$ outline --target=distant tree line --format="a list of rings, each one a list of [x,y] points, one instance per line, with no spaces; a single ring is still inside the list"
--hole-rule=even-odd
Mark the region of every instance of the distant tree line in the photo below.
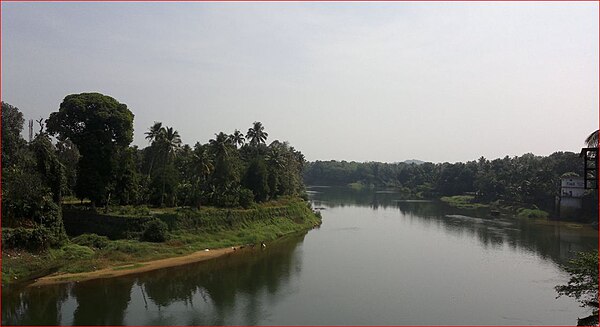
[[[485,202],[500,200],[511,202],[532,204],[545,208],[553,208],[555,197],[559,192],[561,176],[566,173],[573,173],[583,177],[583,159],[575,152],[556,152],[548,156],[536,156],[532,154],[491,160],[482,157],[476,161],[453,163],[440,163],[436,164],[428,162],[421,164],[367,162],[363,163],[340,161],[319,161],[307,163],[304,173],[305,184],[314,185],[346,185],[352,183],[360,183],[366,186],[398,188],[409,195],[420,197],[433,197],[472,194],[480,201]]]
[[[24,121],[23,114],[15,107],[2,101],[2,226],[40,227],[55,228],[64,234],[60,212],[60,205],[64,196],[90,200],[92,206],[123,205],[248,207],[254,203],[267,201],[285,195],[301,195],[304,190],[301,173],[305,163],[304,156],[286,142],[274,141],[267,145],[268,134],[260,122],[254,122],[245,135],[237,129],[231,133],[219,132],[206,143],[197,142],[192,146],[183,143],[178,131],[159,122],[154,123],[145,134],[149,145],[141,149],[132,145],[134,114],[123,104],[111,97],[96,93],[85,93],[66,96],[57,112],[53,112],[37,132],[33,140],[28,142],[21,137]]]

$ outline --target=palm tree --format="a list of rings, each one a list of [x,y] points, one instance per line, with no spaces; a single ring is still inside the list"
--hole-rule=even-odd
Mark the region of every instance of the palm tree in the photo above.
[[[146,137],[149,141],[151,143],[158,138],[164,128],[162,127],[162,123],[160,122],[154,122],[154,125],[151,126],[148,132],[145,132]]]
[[[199,209],[200,205],[200,201],[203,187],[205,188],[207,187],[206,183],[210,175],[214,169],[214,166],[210,155],[207,150],[207,147],[200,144],[201,143],[196,143],[193,153],[192,158],[192,162],[195,168],[194,175],[194,190],[196,205]]]
[[[587,147],[593,148],[597,148],[598,146],[598,139],[599,141],[598,135],[599,131],[597,129],[596,131],[592,133],[585,139],[585,143],[587,144]]]
[[[154,124],[149,128],[148,132],[145,132],[146,137],[145,138],[152,144],[161,138],[161,136],[164,132],[164,127],[163,127],[161,122],[154,122]],[[153,168],[156,155],[152,155],[150,166],[148,172],[148,176],[150,176]]]
[[[206,181],[207,177],[212,171],[215,168],[210,157],[206,150],[206,148],[198,143],[194,149],[193,160],[194,164],[197,168],[197,171],[202,181]]]
[[[233,144],[232,140],[229,136],[222,132],[218,133],[220,134],[215,134],[216,138],[208,141],[216,157],[219,158],[228,157],[230,148]]]
[[[245,142],[245,138],[243,134],[238,130],[236,129],[232,135],[230,135],[230,138],[232,142],[236,147],[239,146],[241,147]]]
[[[177,151],[180,147],[182,142],[179,133],[171,127],[161,127],[158,133],[154,136],[154,140],[153,145],[157,145],[159,150],[163,155],[163,169],[165,169],[175,155]],[[164,204],[164,194],[165,190],[166,178],[163,176],[162,190],[161,195],[161,206],[165,205]],[[152,127],[150,132],[153,132]],[[155,122],[154,128],[157,124]]]
[[[223,191],[229,189],[229,185],[235,177],[235,173],[233,165],[235,158],[235,154],[236,150],[230,138],[227,134],[220,132],[219,134],[215,134],[216,138],[209,141],[210,150],[214,157],[214,169],[211,180],[214,185],[219,192],[213,194],[214,199],[222,199]]]
[[[277,146],[272,146],[270,150],[265,159],[269,163],[271,167],[279,169],[281,169],[285,167],[285,158],[281,149]]]
[[[171,127],[167,127],[162,129],[162,133],[159,134],[159,141],[163,144],[161,144],[165,151],[166,157],[172,157],[175,153],[180,147],[182,143],[181,138],[178,132]]]
[[[268,135],[269,134],[264,131],[264,127],[261,122],[253,122],[253,127],[248,130],[247,135],[246,135],[249,140],[250,138],[250,144],[253,145],[257,145],[261,143],[265,144],[268,136]]]

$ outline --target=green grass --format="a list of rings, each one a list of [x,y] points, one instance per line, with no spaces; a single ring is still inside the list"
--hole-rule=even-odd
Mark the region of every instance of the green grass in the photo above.
[[[517,210],[517,216],[521,217],[536,218],[546,218],[550,215],[547,212],[539,209],[529,209],[521,208]]]
[[[461,209],[473,209],[486,208],[490,205],[479,203],[473,202],[475,197],[470,195],[457,195],[454,196],[441,197],[440,200],[449,205]]]
[[[25,282],[54,272],[59,269],[61,264],[54,259],[50,253],[36,254],[21,251],[7,250],[2,250],[2,284],[13,284]]]
[[[88,199],[85,199],[81,200],[77,198],[74,196],[67,196],[62,198],[62,204],[74,204],[74,205],[91,203],[92,202]]]
[[[81,237],[74,239],[81,244],[70,243],[58,248],[39,254],[33,254],[25,252],[3,251],[3,269],[2,280],[3,284],[36,278],[53,272],[66,273],[73,273],[90,271],[111,267],[115,270],[132,269],[140,266],[142,262],[185,255],[196,251],[248,244],[256,244],[262,241],[268,242],[289,234],[311,229],[321,223],[320,215],[314,214],[308,207],[306,202],[295,199],[284,198],[278,201],[258,206],[254,209],[236,210],[209,208],[198,210],[188,208],[180,209],[171,208],[160,210],[161,214],[169,215],[173,228],[169,233],[168,241],[161,243],[153,243],[134,240],[103,240],[102,248],[93,247],[94,242],[88,242],[91,237]]]
[[[357,190],[361,190],[366,187],[365,186],[362,182],[352,182],[354,183],[349,183],[348,186],[349,187],[352,189]]]
[[[115,267],[111,269],[117,271],[124,270],[128,270],[137,268],[145,266],[145,265],[140,263],[136,263],[131,265],[116,267]]]

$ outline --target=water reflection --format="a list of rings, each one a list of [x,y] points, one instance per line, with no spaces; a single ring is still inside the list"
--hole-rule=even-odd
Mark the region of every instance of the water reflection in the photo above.
[[[217,260],[160,270],[142,274],[109,279],[102,279],[85,282],[32,288],[24,290],[4,288],[2,294],[2,325],[59,325],[63,324],[84,325],[228,325],[232,324],[257,325],[264,317],[262,307],[268,297],[266,302],[275,301],[280,297],[280,289],[301,272],[301,258],[295,253],[307,234],[301,234],[272,243],[265,249],[248,249]],[[73,299],[76,305],[65,305],[68,299]]]
[[[67,299],[69,295],[66,287],[57,285],[53,285],[43,289],[32,289],[27,292],[22,292],[12,287],[3,287],[2,292],[2,325],[59,325],[61,320],[61,309],[62,305]]]
[[[410,201],[394,193],[329,188],[316,190],[310,195],[314,206],[322,208],[324,220],[323,228],[308,234],[302,234],[269,244],[266,249],[248,249],[211,261],[116,278],[27,289],[3,288],[2,325],[192,325],[325,324],[336,325],[359,324],[430,324],[565,324],[575,321],[579,308],[576,302],[563,298],[555,300],[554,286],[564,281],[556,264],[564,262],[573,252],[597,247],[597,231],[580,225],[506,217],[493,217],[484,211],[463,211],[434,202]]]
[[[514,250],[524,250],[533,252],[545,259],[549,259],[558,264],[565,264],[576,252],[597,249],[598,239],[598,232],[588,226],[564,222],[502,216],[494,218],[487,209],[468,210],[453,208],[442,203],[434,201],[403,199],[402,194],[387,190],[383,192],[366,189],[360,190],[354,190],[347,188],[331,187],[329,188],[316,188],[311,195],[313,206],[324,209],[351,206],[358,206],[369,207],[374,210],[381,208],[390,209],[397,208],[404,218],[411,220],[415,220],[427,226],[434,225],[448,233],[459,236],[466,236],[477,239],[484,248],[500,248],[506,245]]]
[[[131,292],[134,282],[132,278],[118,278],[109,280],[106,279],[88,283],[76,283],[71,289],[71,296],[77,300],[77,307],[73,314],[73,325],[123,325],[125,320],[125,312],[131,299]]]
[[[200,325],[221,325],[235,323],[254,325],[260,321],[261,303],[260,298],[264,295],[275,301],[279,295],[278,290],[301,270],[301,260],[294,252],[306,234],[271,244],[264,250],[249,250],[242,254],[235,254],[228,257],[196,265],[183,266],[141,276],[139,280],[149,300],[149,306],[156,305],[159,311],[165,309],[172,311],[170,307],[185,306],[194,307],[196,312],[210,312],[210,314],[179,317],[184,320],[168,321],[172,323]],[[242,317],[236,317],[235,308],[243,307]],[[149,321],[143,323],[156,324],[164,324],[165,321]]]

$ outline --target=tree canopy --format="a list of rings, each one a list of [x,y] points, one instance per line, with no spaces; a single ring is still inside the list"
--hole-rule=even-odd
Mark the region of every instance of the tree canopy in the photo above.
[[[561,175],[568,172],[583,176],[583,164],[577,153],[569,152],[556,152],[548,156],[536,156],[532,154],[489,160],[483,157],[475,161],[452,163],[433,163],[427,162],[422,164],[365,162],[365,163],[338,161],[317,161],[309,163],[304,171],[304,179],[307,184],[344,185],[357,182],[378,187],[395,187],[401,189],[408,195],[418,197],[452,196],[468,193],[476,195],[478,200],[484,202],[499,200],[530,204],[550,209],[554,207],[555,196],[558,195]]]
[[[2,125],[2,166],[12,166],[15,162],[15,157],[17,152],[20,147],[24,146],[25,142],[21,135],[23,128],[24,121],[23,114],[15,107],[2,101],[1,105],[2,109],[1,121]]]
[[[599,289],[598,278],[598,272],[599,268],[598,263],[599,257],[598,250],[578,253],[574,259],[570,260],[568,264],[563,267],[571,276],[567,284],[554,287],[560,296],[566,296],[573,297],[579,301],[583,307],[591,307],[596,311],[590,316],[580,320],[580,325],[591,325],[587,323],[582,324],[582,320],[585,322],[593,322],[594,326],[598,324]]]
[[[117,158],[120,151],[124,151],[133,140],[133,113],[123,104],[111,97],[97,93],[71,94],[65,97],[57,112],[52,113],[46,122],[48,134],[57,135],[59,139],[72,141],[77,147],[81,156],[78,163],[77,172],[76,195],[81,198],[89,198],[93,203],[103,204],[108,201],[115,182],[115,172],[119,163]]]

